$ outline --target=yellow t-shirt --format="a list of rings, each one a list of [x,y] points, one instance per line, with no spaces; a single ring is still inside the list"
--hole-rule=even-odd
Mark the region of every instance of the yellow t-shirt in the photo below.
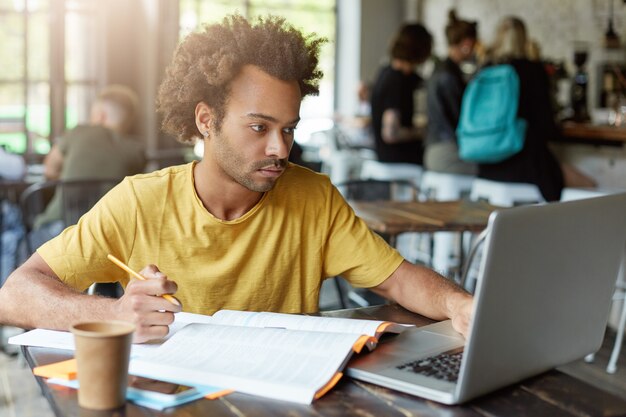
[[[39,248],[38,252],[63,282],[79,290],[84,290],[93,282],[121,282],[124,287],[129,281],[128,275],[105,257],[110,253],[127,262],[130,267],[138,271],[148,264],[154,264],[178,285],[177,298],[181,300],[185,311],[210,314],[220,309],[287,312],[293,313],[317,311],[320,287],[324,278],[341,275],[358,287],[374,287],[393,274],[403,258],[360,220],[326,177],[291,163],[269,192],[245,215],[235,220],[225,221],[212,216],[202,205],[193,185],[193,163],[127,178],[103,197],[101,201],[74,225],[69,227],[60,235]]]

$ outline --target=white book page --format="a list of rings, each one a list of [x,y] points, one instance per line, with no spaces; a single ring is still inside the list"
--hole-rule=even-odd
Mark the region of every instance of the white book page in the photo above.
[[[289,331],[282,329],[215,325],[207,324],[190,324],[157,349],[131,362],[130,373],[180,383],[213,385],[261,396],[310,404],[316,392],[332,378],[352,352],[352,347],[360,336],[356,333],[348,334],[320,332]]]
[[[289,314],[265,312],[251,312],[227,310],[220,310],[213,315],[214,323],[219,324],[256,327],[274,327],[298,330],[336,332],[341,333],[351,333],[376,337],[378,327],[385,322],[381,321],[328,317],[306,316],[293,314]],[[392,326],[386,330],[398,333],[405,329],[403,326]]]
[[[20,345],[61,349],[75,351],[73,334],[69,332],[43,329],[35,329],[9,338],[8,343],[15,345]],[[146,352],[154,349],[159,346],[166,340],[189,323],[208,323],[212,321],[212,317],[204,315],[180,312],[175,314],[175,320],[170,327],[169,334],[162,340],[141,344],[133,344],[131,348],[131,354],[133,357],[142,355]]]

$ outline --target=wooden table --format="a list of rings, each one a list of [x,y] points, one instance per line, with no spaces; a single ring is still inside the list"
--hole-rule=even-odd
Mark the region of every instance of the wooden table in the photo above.
[[[561,372],[554,370],[458,406],[445,406],[413,396],[344,377],[330,392],[309,406],[235,393],[217,400],[200,400],[178,407],[159,412],[128,403],[123,409],[113,412],[89,412],[78,407],[76,390],[47,384],[42,378],[36,377],[43,391],[57,417],[151,417],[155,416],[200,417],[208,416],[217,417],[263,417],[300,416],[321,417],[342,416],[436,416],[457,417],[578,416],[613,416],[626,415],[626,401]],[[411,313],[396,305],[389,305],[360,309],[343,310],[322,314],[328,316],[391,320],[421,326],[433,322],[424,317]],[[71,352],[51,349],[22,347],[30,367],[71,358]]]
[[[566,141],[571,141],[585,143],[593,145],[603,145],[622,146],[626,141],[626,129],[623,125],[619,127],[607,125],[596,125],[589,123],[564,122],[562,125],[562,136],[561,140]]]
[[[494,206],[482,201],[473,201],[460,200],[456,201],[436,201],[414,202],[382,201],[349,201],[351,206],[359,217],[363,219],[370,228],[377,232],[392,235],[408,232],[437,232],[441,231],[456,232],[480,232],[486,227],[490,213],[501,207]]]
[[[462,267],[464,263],[464,253],[463,232],[479,233],[486,228],[491,211],[501,208],[482,201],[457,200],[459,201],[436,201],[414,202],[382,201],[349,201],[351,206],[359,217],[375,232],[388,235],[390,244],[394,245],[397,235],[408,232],[426,233],[443,232],[460,232],[459,265],[457,269],[460,278]]]

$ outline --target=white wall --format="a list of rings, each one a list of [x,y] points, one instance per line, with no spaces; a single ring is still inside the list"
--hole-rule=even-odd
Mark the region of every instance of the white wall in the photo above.
[[[354,115],[358,111],[357,88],[360,80],[370,83],[374,81],[378,70],[387,57],[389,43],[393,35],[403,22],[418,20],[419,0],[338,0],[338,20],[337,87],[337,110],[340,114],[349,115]]]

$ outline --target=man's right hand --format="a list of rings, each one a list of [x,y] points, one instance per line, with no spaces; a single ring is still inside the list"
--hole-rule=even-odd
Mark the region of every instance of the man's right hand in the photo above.
[[[133,339],[133,343],[141,343],[165,337],[169,331],[169,326],[174,320],[174,313],[181,311],[182,307],[174,304],[162,297],[163,294],[174,294],[177,289],[176,283],[170,280],[154,265],[148,265],[139,273],[147,279],[143,281],[135,279],[130,281],[126,287],[124,295],[117,302],[117,315],[120,319],[133,322],[136,327]]]

